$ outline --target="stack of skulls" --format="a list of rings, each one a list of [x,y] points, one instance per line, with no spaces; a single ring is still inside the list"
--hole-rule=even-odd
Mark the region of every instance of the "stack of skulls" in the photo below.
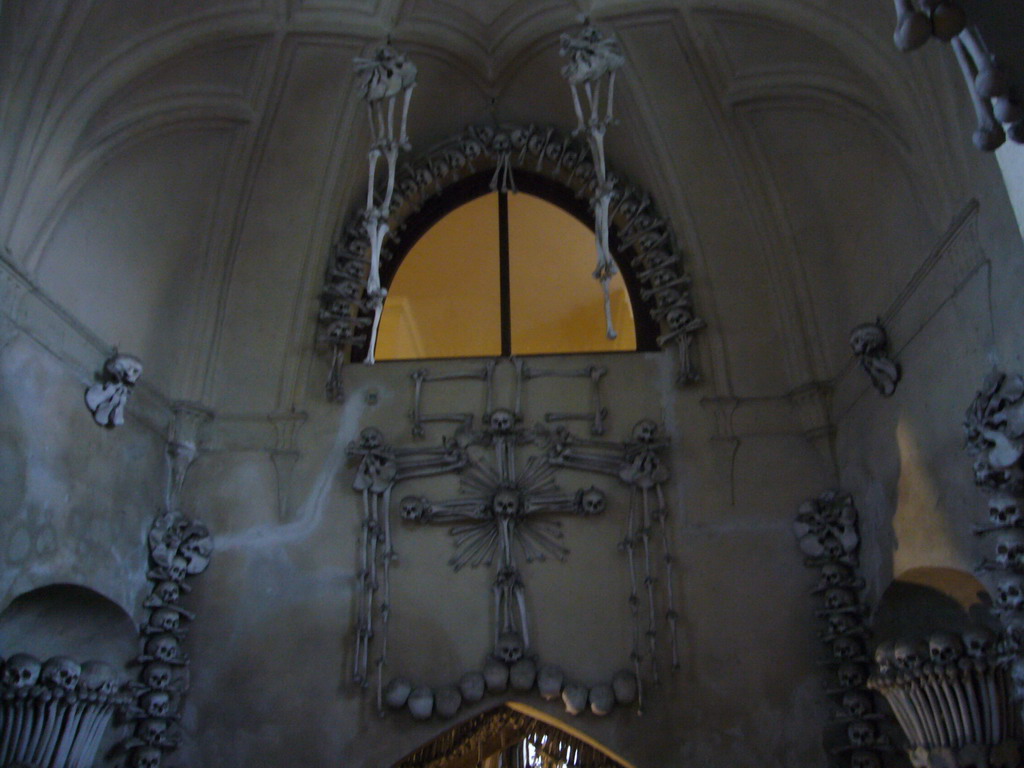
[[[23,764],[39,768],[71,768],[92,766],[97,749],[113,713],[124,710],[131,700],[126,681],[119,678],[112,666],[100,661],[90,661],[80,664],[65,656],[55,656],[44,662],[27,653],[18,653],[0,663],[0,766]]]
[[[876,668],[867,685],[885,697],[910,743],[908,754],[915,768],[980,765],[1010,768],[1019,764],[1018,749],[1021,727],[1012,696],[1012,684],[1006,657],[1001,654],[994,633],[982,627],[965,631],[962,636],[948,632],[935,632],[925,643],[905,640],[880,644],[875,653]]]
[[[874,697],[866,688],[869,670],[866,642],[869,633],[865,621],[867,610],[862,600],[864,580],[857,575],[859,538],[857,511],[849,494],[832,490],[802,504],[793,526],[800,550],[806,555],[805,565],[819,570],[820,578],[812,594],[822,597],[823,605],[815,614],[827,623],[819,635],[830,653],[823,663],[835,674],[834,683],[829,685],[828,693],[840,703],[833,720],[843,726],[843,744],[833,749],[834,755],[847,757],[850,768],[879,768],[883,763],[882,752],[891,748],[878,726],[883,716],[877,713]]]
[[[153,523],[148,538],[151,567],[148,576],[153,588],[144,603],[149,615],[140,628],[141,653],[134,659],[140,668],[137,682],[130,684],[135,692],[135,700],[127,715],[135,722],[133,734],[119,744],[115,752],[123,757],[130,768],[159,768],[164,753],[176,749],[181,737],[177,727],[183,698],[189,687],[188,655],[181,649],[188,625],[195,618],[194,614],[178,605],[183,594],[192,591],[187,580],[205,571],[209,563],[213,547],[212,537],[206,526],[179,514],[166,512],[159,515]]]

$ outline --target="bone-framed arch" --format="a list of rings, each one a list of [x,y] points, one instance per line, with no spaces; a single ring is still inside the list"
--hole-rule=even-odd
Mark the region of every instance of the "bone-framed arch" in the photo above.
[[[381,256],[381,270],[388,282],[425,222],[441,218],[429,208],[444,206],[443,200],[453,192],[490,175],[494,187],[499,187],[506,169],[510,171],[513,185],[518,178],[535,191],[561,189],[566,192],[559,204],[578,218],[587,216],[585,206],[573,202],[591,199],[596,179],[591,154],[586,143],[553,127],[502,124],[473,126],[444,141],[400,169],[388,218],[389,230]],[[649,194],[615,173],[608,174],[616,186],[610,214],[610,235],[629,291],[638,332],[638,342],[656,348],[676,347],[679,358],[678,384],[682,386],[699,379],[692,339],[705,325],[694,310],[690,288],[691,280],[683,265],[683,257],[670,222],[660,212]],[[365,212],[360,208],[350,213],[333,244],[320,303],[318,346],[332,357],[327,387],[329,398],[337,400],[342,398],[341,371],[346,356],[358,360],[367,343],[373,311],[364,289],[369,262],[369,244],[364,225]]]

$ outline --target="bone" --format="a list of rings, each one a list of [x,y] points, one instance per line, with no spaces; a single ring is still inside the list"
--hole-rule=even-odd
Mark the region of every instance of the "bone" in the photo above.
[[[1006,136],[1004,129],[996,120],[991,103],[983,98],[978,92],[975,82],[977,72],[961,35],[952,39],[951,43],[962,72],[974,106],[978,123],[978,127],[973,138],[976,147],[983,151],[993,151],[1005,142]]]
[[[900,51],[908,52],[920,47],[931,38],[931,24],[927,16],[916,9],[909,0],[895,0],[895,8],[897,16],[897,23],[893,38],[896,46]]]

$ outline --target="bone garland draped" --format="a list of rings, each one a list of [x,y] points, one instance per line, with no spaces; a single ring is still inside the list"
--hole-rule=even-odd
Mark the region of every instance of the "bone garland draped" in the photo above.
[[[917,0],[917,7],[913,0],[894,0],[897,19],[894,41],[897,48],[906,53],[923,45],[933,36],[944,42],[950,42],[963,75],[975,109],[978,126],[972,141],[981,151],[993,151],[1004,143],[1008,134],[1016,143],[1024,142],[1024,108],[1011,91],[1010,82],[1006,72],[988,49],[977,29],[969,25],[967,15],[957,2],[950,0]]]
[[[97,749],[113,713],[125,710],[132,697],[125,680],[121,680],[111,665],[98,661],[88,661],[80,665],[68,657],[56,656],[43,662],[29,654],[18,652],[5,661],[0,658],[0,766],[30,765],[42,768],[86,768],[92,766]]]
[[[842,725],[846,737],[844,745],[833,750],[834,754],[848,754],[851,768],[880,768],[882,761],[881,752],[892,748],[877,726],[883,716],[878,714],[874,696],[865,688],[869,671],[866,643],[869,633],[865,621],[867,610],[861,595],[865,582],[857,572],[859,543],[858,516],[851,495],[832,489],[802,504],[795,519],[793,529],[807,566],[820,569],[820,578],[812,594],[823,598],[823,607],[814,614],[825,621],[827,625],[819,634],[829,653],[823,664],[833,670],[835,685],[830,685],[827,692],[839,702],[839,708],[833,714],[833,723]]]
[[[87,389],[85,393],[85,401],[88,408],[97,424],[109,428],[122,425],[124,421],[124,411],[130,392],[143,372],[143,365],[139,359],[131,355],[121,355],[115,350],[114,354],[106,360],[98,382]]]
[[[975,570],[989,582],[1004,629],[1005,652],[1012,661],[1011,671],[1015,697],[1019,702],[1024,696],[1024,377],[993,371],[985,380],[965,416],[966,451],[974,457],[975,484],[989,494],[988,511],[990,525],[975,528],[975,533],[986,537],[986,542],[994,542],[994,560],[984,559]]]
[[[945,632],[933,633],[926,643],[907,640],[883,643],[875,651],[877,669],[868,682],[869,687],[885,696],[909,742],[908,755],[916,768],[943,768],[947,766],[987,765],[996,768],[1014,768],[1019,765],[1017,744],[1021,735],[1021,727],[1013,701],[1008,659],[1001,655],[994,634],[985,628],[969,629],[961,635]]]
[[[595,178],[592,201],[595,223],[597,262],[593,276],[600,281],[603,290],[607,337],[614,340],[617,336],[612,323],[608,283],[618,271],[609,244],[609,212],[615,189],[615,182],[607,173],[604,148],[604,135],[613,118],[614,90],[616,71],[625,61],[620,47],[614,36],[604,34],[587,22],[577,35],[562,34],[560,55],[569,59],[561,71],[569,85],[577,121],[574,134],[585,134],[592,155]],[[578,93],[581,85],[587,100],[587,116]]]
[[[204,572],[209,564],[213,549],[213,539],[206,526],[179,513],[166,511],[155,518],[148,535],[149,556],[151,565],[148,577],[153,586],[143,605],[149,610],[147,621],[140,626],[140,653],[133,662],[140,667],[137,683],[132,684],[136,692],[135,705],[130,708],[128,718],[135,721],[134,734],[119,744],[115,750],[126,755],[129,768],[158,768],[164,754],[177,748],[182,736],[175,722],[180,719],[182,701],[189,688],[188,656],[182,649],[188,625],[196,616],[179,605],[183,593],[191,592],[188,580]]]
[[[473,126],[445,141],[399,171],[387,218],[391,225],[381,243],[380,264],[388,265],[403,248],[405,225],[421,208],[451,185],[474,174],[496,169],[507,153],[510,171],[517,168],[544,175],[573,191],[578,198],[593,198],[597,183],[593,153],[584,141],[563,135],[553,127],[502,124]],[[661,323],[662,332],[656,340],[660,348],[676,347],[679,361],[677,384],[682,387],[700,379],[691,342],[706,323],[695,314],[690,279],[683,266],[683,258],[670,222],[660,214],[649,195],[608,170],[607,178],[614,182],[608,214],[609,242],[616,242],[619,259],[628,259],[639,281],[642,306],[634,305],[634,312],[645,311]],[[366,210],[361,208],[352,213],[332,247],[319,309],[318,346],[330,354],[330,371],[327,383],[327,396],[335,401],[343,399],[341,372],[345,357],[352,348],[365,345],[376,314],[376,300],[365,289],[370,262],[371,241],[365,228]]]
[[[354,62],[356,71],[360,76],[359,91],[367,105],[371,138],[368,156],[369,170],[366,203],[363,226],[370,245],[370,263],[366,284],[365,295],[373,310],[373,315],[366,364],[374,364],[374,348],[386,291],[380,283],[380,261],[383,241],[389,230],[388,218],[391,212],[396,176],[399,149],[411,150],[407,133],[408,112],[413,90],[416,84],[417,69],[409,59],[388,44],[380,47],[371,59],[357,58]],[[384,192],[379,201],[376,186],[376,169],[383,157],[387,175]],[[400,109],[399,124],[396,132],[396,106]]]
[[[868,374],[875,389],[885,397],[892,396],[901,377],[900,366],[888,356],[888,337],[880,322],[866,323],[856,326],[851,332],[849,340],[852,349],[859,359],[862,369]]]

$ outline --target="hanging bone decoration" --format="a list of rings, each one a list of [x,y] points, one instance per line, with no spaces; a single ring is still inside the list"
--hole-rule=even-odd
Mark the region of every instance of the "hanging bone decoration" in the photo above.
[[[367,105],[371,139],[368,155],[369,171],[367,194],[363,225],[370,245],[369,268],[366,284],[365,297],[373,312],[366,364],[373,364],[375,343],[386,293],[380,282],[380,265],[384,238],[389,232],[388,218],[391,212],[396,179],[398,153],[402,149],[411,150],[407,133],[408,110],[416,80],[417,69],[408,57],[387,44],[378,49],[372,58],[357,58],[354,62],[357,73],[360,77],[359,91]],[[377,164],[383,158],[387,176],[384,191],[379,201],[376,183]]]
[[[394,486],[404,480],[455,471],[465,465],[466,458],[462,449],[456,441],[445,441],[440,447],[417,449],[396,449],[386,444],[383,433],[374,426],[362,430],[358,441],[351,442],[347,451],[349,460],[357,465],[352,486],[362,497],[361,559],[359,577],[358,613],[352,675],[354,682],[364,687],[369,685],[370,647],[375,636],[374,621],[376,612],[380,614],[380,647],[376,661],[378,709],[382,709],[384,695],[382,677],[387,660],[387,644],[390,613],[390,566],[397,557],[392,540],[390,518],[390,500]],[[378,590],[381,594],[379,605],[377,598]]]
[[[901,376],[900,366],[888,356],[888,337],[880,322],[860,324],[852,330],[849,339],[851,347],[859,359],[862,369],[868,374],[875,389],[886,398],[894,393]]]
[[[133,662],[139,667],[137,681],[131,684],[135,692],[134,702],[125,715],[135,723],[133,733],[115,747],[114,753],[123,757],[129,767],[158,768],[165,754],[177,748],[181,735],[177,726],[184,697],[189,689],[189,659],[182,646],[194,614],[179,604],[183,596],[191,591],[190,580],[204,572],[209,565],[214,547],[212,535],[205,525],[176,511],[164,511],[155,518],[147,535],[150,565],[148,576],[153,588],[143,603],[149,614],[140,627],[140,652]]]
[[[531,368],[522,361],[517,361],[519,386],[517,392],[521,391],[522,383],[531,379],[550,377],[561,378],[582,378],[590,381],[590,412],[578,413],[569,413],[547,412],[543,415],[546,423],[565,421],[579,421],[588,422],[591,435],[600,436],[605,433],[608,410],[602,405],[600,389],[601,380],[607,373],[607,369],[601,366],[591,365],[581,369],[568,371],[537,368]],[[521,404],[517,403],[517,410]]]
[[[433,148],[413,163],[400,167],[386,220],[391,224],[380,244],[379,265],[389,265],[403,248],[407,221],[451,185],[477,173],[492,173],[507,161],[509,175],[518,168],[541,174],[567,187],[580,199],[592,199],[599,189],[593,152],[585,140],[561,135],[555,128],[503,124],[496,126],[471,126]],[[607,180],[617,179],[611,193],[608,212],[609,242],[617,242],[617,254],[636,270],[644,309],[662,324],[658,342],[662,348],[676,347],[679,358],[678,386],[684,386],[699,379],[692,339],[706,324],[695,313],[690,290],[691,282],[669,221],[659,213],[650,196],[608,171]],[[365,209],[361,206],[353,213],[332,246],[319,310],[317,347],[329,354],[328,397],[335,401],[343,399],[342,368],[346,356],[352,349],[367,349],[378,302],[366,288],[371,267],[371,238],[367,235]]]
[[[80,665],[68,657],[56,656],[43,662],[28,653],[16,653],[4,662],[0,658],[0,766],[38,766],[42,768],[89,768],[112,716],[126,708],[131,700],[131,692],[112,666],[101,661],[87,661]]]
[[[531,652],[532,638],[522,564],[567,557],[561,520],[572,517],[590,518],[608,511],[605,493],[592,485],[570,493],[561,491],[554,477],[560,465],[549,456],[555,437],[543,424],[528,429],[522,425],[523,388],[530,379],[521,360],[513,360],[515,383],[513,408],[493,407],[494,363],[481,370],[431,378],[423,370],[412,374],[414,407],[410,414],[420,438],[428,421],[418,408],[425,382],[446,383],[458,379],[482,381],[486,388],[486,411],[478,429],[471,420],[436,417],[430,424],[458,423],[454,436],[442,440],[441,448],[391,448],[376,428],[367,428],[348,450],[356,469],[353,488],[363,496],[363,526],[353,676],[357,684],[367,687],[371,645],[377,640],[377,707],[408,711],[414,718],[453,717],[463,705],[475,703],[488,693],[537,690],[546,699],[562,698],[568,712],[576,714],[586,709],[601,717],[617,705],[642,707],[638,629],[632,670],[620,670],[611,679],[591,686],[569,677],[560,669],[543,663]],[[400,498],[395,508],[408,526],[445,526],[455,548],[448,565],[457,572],[464,568],[493,567],[491,648],[481,669],[466,672],[457,682],[434,688],[416,684],[399,676],[384,682],[390,605],[389,564],[396,559],[390,501],[396,483],[415,478],[450,473],[459,476],[461,495],[437,501],[411,491]],[[651,444],[649,450],[628,443],[611,443],[621,455],[611,474],[658,499],[659,510],[650,509],[649,518],[663,517],[664,497],[659,485],[668,479],[659,456],[666,444],[657,441],[653,422],[638,433]],[[646,572],[652,602],[655,581],[648,550]],[[675,627],[676,614],[671,608],[671,562],[668,556],[669,619]],[[550,370],[539,375],[575,377],[579,372]],[[632,595],[638,600],[638,577],[632,572]],[[638,511],[630,519],[630,530],[640,525]],[[533,452],[522,462],[518,454],[527,448]],[[667,547],[667,533],[662,526],[661,534]],[[570,467],[592,472],[587,466]],[[560,426],[554,434],[567,434]]]
[[[850,764],[879,767],[883,764],[882,753],[893,749],[878,725],[884,717],[878,713],[874,698],[866,687],[869,671],[867,644],[866,608],[861,594],[866,582],[858,573],[859,530],[857,511],[851,496],[843,491],[831,490],[801,504],[792,527],[806,566],[819,569],[820,576],[812,594],[821,599],[822,605],[814,614],[826,623],[819,635],[826,647],[826,657],[822,663],[834,676],[827,686],[827,693],[838,702],[831,727],[840,726],[843,744],[831,750],[836,755],[848,755]]]
[[[85,402],[96,423],[107,428],[112,428],[124,424],[124,411],[129,395],[142,373],[143,366],[140,360],[134,356],[120,354],[115,350],[114,354],[106,360],[98,382],[87,389],[85,393]]]
[[[1012,768],[1019,765],[1017,743],[1021,736],[1021,727],[1012,695],[1009,661],[1001,655],[994,635],[986,628],[966,630],[962,635],[946,632],[934,632],[926,642],[899,640],[880,644],[875,653],[875,667],[867,686],[886,698],[909,743],[907,753],[913,765],[920,768],[943,768],[947,766],[988,765],[994,768]]]
[[[965,416],[965,449],[974,459],[974,483],[989,495],[988,510],[990,525],[974,528],[994,550],[994,559],[983,558],[976,571],[989,582],[996,609],[1004,627],[1002,650],[1008,668],[1016,703],[1024,699],[1024,556],[1024,412],[1024,377],[993,371],[986,378]]]
[[[425,384],[470,379],[477,379],[484,382],[487,390],[487,401],[486,412],[490,411],[493,394],[492,381],[495,362],[490,361],[477,370],[436,375],[431,376],[428,370],[420,369],[410,374],[414,384],[414,393],[412,415],[412,436],[423,437],[425,433],[424,425],[430,423],[454,422],[469,430],[472,426],[473,414],[469,412],[451,413],[424,413],[422,402]]]
[[[981,151],[993,151],[1004,143],[1008,134],[1014,142],[1024,142],[1024,107],[1020,102],[1021,94],[1014,92],[1007,72],[987,46],[979,30],[970,24],[967,15],[957,2],[950,0],[915,0],[894,0],[897,18],[894,41],[897,48],[906,53],[923,45],[933,36],[942,41],[950,43],[962,73],[975,110],[978,126],[973,136],[974,145]]]
[[[625,535],[618,548],[626,554],[630,579],[629,603],[633,622],[632,660],[636,679],[640,681],[643,656],[641,635],[646,637],[652,679],[657,683],[659,679],[657,663],[657,636],[658,614],[655,586],[659,579],[653,563],[657,559],[664,561],[665,604],[664,615],[669,628],[672,667],[679,667],[677,632],[678,614],[674,606],[673,575],[674,556],[671,549],[667,523],[668,510],[663,486],[669,479],[668,467],[663,458],[669,444],[654,421],[645,418],[633,426],[630,441],[614,442],[578,438],[563,427],[557,427],[550,440],[547,457],[547,465],[609,475],[626,484],[631,491]],[[646,629],[642,630],[644,612],[640,592],[641,584],[646,597]],[[637,696],[642,708],[642,690]]]
[[[575,134],[585,134],[591,152],[595,179],[592,202],[594,212],[597,261],[593,276],[600,281],[603,290],[607,337],[614,340],[617,336],[612,321],[609,288],[609,282],[618,271],[610,246],[610,208],[615,192],[615,180],[607,171],[604,148],[604,138],[607,128],[613,121],[614,90],[616,71],[625,61],[620,47],[614,36],[604,34],[588,22],[577,35],[562,34],[560,55],[568,59],[561,72],[568,82],[577,119]],[[581,101],[579,90],[584,92],[587,102],[585,108]]]

